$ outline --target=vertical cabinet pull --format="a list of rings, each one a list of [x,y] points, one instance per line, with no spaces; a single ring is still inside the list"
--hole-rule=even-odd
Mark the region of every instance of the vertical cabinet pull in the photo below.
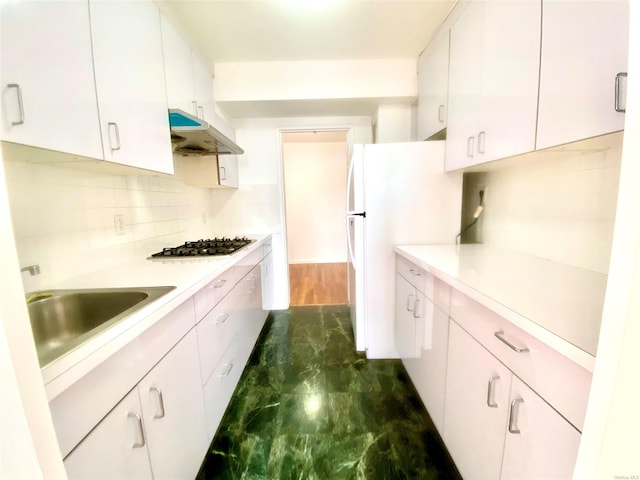
[[[120,137],[119,136],[119,128],[116,122],[108,122],[109,140],[111,151],[116,151],[121,149]],[[111,133],[112,131],[115,133],[116,146],[114,146],[113,137]]]
[[[414,318],[419,318],[421,317],[420,308],[421,304],[419,296],[418,298],[417,296],[415,300],[413,314]]]
[[[474,156],[474,138],[475,137],[471,136],[469,138],[468,136],[467,147],[467,156],[471,158],[475,157]]]
[[[156,413],[153,418],[155,419],[159,419],[164,418],[165,414],[165,411],[162,392],[159,388],[155,387],[151,387],[149,391],[152,393],[157,393],[158,407],[157,411],[160,413]]]
[[[411,312],[412,311],[414,310],[414,302],[411,300],[415,297],[414,294],[410,294],[407,296],[406,309],[406,310]]]
[[[226,168],[224,166],[220,166],[220,180],[226,180]]]
[[[485,153],[486,133],[485,131],[481,131],[478,135],[478,144],[477,149],[479,154],[483,154]]]
[[[196,101],[194,100],[192,101],[193,111],[193,115],[197,117],[198,115],[198,106]]]
[[[131,412],[128,414],[128,418],[134,418],[137,422],[139,437],[139,441],[134,442],[131,448],[139,448],[144,447],[146,443],[145,438],[141,417],[137,413]]]
[[[438,110],[438,118],[439,122],[444,123],[444,109],[445,105],[444,104],[440,104]]]
[[[504,336],[504,332],[501,330],[494,333],[494,336],[497,338],[517,353],[520,353],[529,352],[529,348],[521,348],[516,346],[507,340]]]
[[[203,119],[204,121],[204,108],[201,106],[199,106],[197,107],[199,112],[200,112],[199,118]]]
[[[513,434],[520,434],[521,432],[518,427],[518,421],[519,405],[525,402],[520,398],[514,399],[511,403],[508,428],[509,432]]]
[[[16,93],[18,102],[19,116],[19,121],[12,121],[12,126],[23,125],[25,122],[25,118],[23,101],[22,90],[19,84],[12,83],[7,85],[8,88],[12,88],[16,89]]]
[[[497,375],[490,377],[488,384],[487,395],[487,406],[491,408],[497,408],[498,404],[495,401],[495,384],[501,378]]]
[[[614,107],[616,112],[626,113],[626,84],[627,72],[621,72],[616,75],[615,82],[615,98]],[[621,84],[623,78],[625,86],[624,90],[625,94],[621,96]]]
[[[233,367],[233,364],[231,363],[226,363],[225,366],[224,370],[217,376],[222,377],[228,377]]]

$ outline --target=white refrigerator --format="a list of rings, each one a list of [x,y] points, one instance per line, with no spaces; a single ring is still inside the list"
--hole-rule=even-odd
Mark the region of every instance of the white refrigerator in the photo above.
[[[460,229],[462,190],[462,172],[444,173],[445,141],[424,142],[354,145],[348,173],[347,190],[347,213],[346,217],[349,266],[349,300],[357,350],[366,352],[368,358],[398,358],[394,340],[395,260],[393,245],[454,243]]]

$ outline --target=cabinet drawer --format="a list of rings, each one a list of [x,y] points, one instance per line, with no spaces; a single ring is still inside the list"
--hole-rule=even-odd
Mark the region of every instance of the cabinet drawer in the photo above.
[[[248,356],[244,353],[246,347],[241,340],[242,335],[236,335],[232,340],[217,364],[212,374],[204,387],[204,397],[207,428],[207,432],[210,439],[214,436],[241,375]]]
[[[451,298],[451,318],[473,336],[487,349],[577,428],[582,431],[592,376],[591,373],[506,320],[453,288]],[[519,353],[515,349],[523,349]]]
[[[131,390],[195,324],[192,300],[189,299],[160,320],[141,335],[99,365],[59,395],[50,401],[49,405],[62,456],[67,455],[82,439],[113,407],[125,394]]]
[[[240,272],[233,266],[200,290],[194,296],[194,302],[196,319],[199,321],[204,318],[233,287],[240,278]]]
[[[202,381],[204,385],[227,348],[236,331],[240,328],[244,314],[243,299],[241,288],[235,288],[214,308],[197,325],[198,344]]]
[[[439,308],[448,314],[452,287],[400,255],[397,255],[397,272],[401,275],[419,291],[422,293]]]

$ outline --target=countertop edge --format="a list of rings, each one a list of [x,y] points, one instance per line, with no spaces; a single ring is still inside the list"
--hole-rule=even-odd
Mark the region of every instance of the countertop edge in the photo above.
[[[62,357],[41,369],[47,397],[49,402],[89,372],[155,324],[176,308],[189,299],[202,288],[218,276],[260,248],[271,238],[271,234],[252,236],[256,241],[234,254],[219,259],[211,264],[211,268],[205,268],[205,273],[195,271],[193,276],[171,291],[116,324]]]
[[[505,306],[492,297],[468,285],[455,276],[436,267],[423,258],[415,255],[408,251],[412,246],[395,245],[393,251],[419,266],[454,288],[515,325],[588,371],[593,372],[595,365],[595,357],[557,335],[542,327],[523,315]]]

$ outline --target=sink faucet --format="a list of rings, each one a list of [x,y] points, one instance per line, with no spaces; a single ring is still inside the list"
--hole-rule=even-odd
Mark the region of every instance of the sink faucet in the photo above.
[[[40,274],[40,269],[39,265],[35,264],[33,265],[29,265],[20,269],[21,273],[22,272],[28,271],[32,277],[33,276]]]

